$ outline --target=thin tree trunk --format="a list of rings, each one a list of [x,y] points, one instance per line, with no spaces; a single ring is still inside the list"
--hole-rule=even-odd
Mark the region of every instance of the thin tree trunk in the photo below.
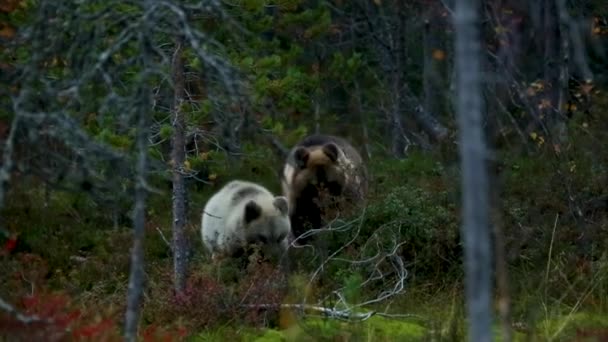
[[[8,191],[8,187],[10,179],[11,174],[14,166],[13,156],[15,147],[15,142],[17,138],[17,130],[21,122],[21,116],[17,113],[14,117],[12,121],[10,131],[8,136],[4,142],[4,149],[2,155],[2,163],[0,166],[0,209],[2,209],[4,205],[6,195]]]
[[[138,156],[136,170],[136,177],[134,215],[133,224],[134,222],[133,244],[131,252],[131,258],[130,273],[127,297],[127,307],[125,325],[125,341],[136,341],[137,337],[137,330],[140,312],[141,299],[143,291],[144,269],[144,257],[143,248],[145,232],[145,215],[147,191],[146,189],[147,153],[148,146],[147,141],[148,134],[147,119],[147,108],[138,108],[138,125],[137,142]]]
[[[136,147],[138,152],[135,178],[135,192],[133,216],[133,243],[131,254],[130,273],[128,287],[124,338],[129,342],[137,340],[141,301],[143,292],[144,280],[144,254],[145,220],[147,193],[146,177],[148,165],[147,157],[149,129],[148,124],[149,111],[152,106],[152,98],[150,89],[146,86],[147,78],[141,77],[137,107],[137,126]],[[143,67],[148,69],[151,63],[150,58],[152,54],[146,37],[142,34],[140,39]],[[145,6],[150,6],[148,1]]]
[[[186,211],[185,203],[186,197],[186,191],[184,178],[183,174],[184,170],[184,163],[186,155],[185,150],[185,125],[184,114],[182,108],[185,96],[184,68],[183,51],[183,42],[181,37],[176,40],[176,46],[173,59],[174,104],[172,121],[173,125],[172,147],[173,177],[173,196],[172,200],[173,222],[172,228],[173,234],[172,248],[174,265],[174,288],[177,294],[184,289],[187,270],[187,241],[185,235]]]
[[[354,81],[355,92],[355,96],[357,109],[356,109],[359,115],[361,123],[362,128],[363,142],[363,148],[366,156],[368,160],[372,157],[370,148],[369,143],[370,142],[368,129],[363,110],[363,106],[361,102],[361,93],[359,84],[357,80]]]
[[[508,342],[512,341],[511,315],[511,303],[507,257],[505,249],[505,240],[503,227],[501,199],[502,189],[500,175],[497,163],[493,162],[491,167],[492,173],[489,180],[492,191],[491,196],[491,208],[493,228],[495,255],[497,302],[498,300],[498,312],[500,316],[500,322],[502,330],[502,342]]]
[[[435,75],[433,58],[432,53],[432,41],[430,23],[427,18],[424,23],[423,48],[423,77],[424,99],[424,109],[429,113],[437,113],[439,107],[439,95],[434,84],[434,75]]]
[[[395,1],[396,10],[397,30],[394,34],[393,42],[396,52],[394,55],[393,62],[394,67],[389,77],[392,83],[392,88],[391,125],[391,135],[392,141],[391,146],[391,150],[394,157],[399,158],[403,157],[405,145],[403,134],[403,125],[401,117],[403,109],[402,95],[404,74],[403,68],[406,56],[405,36],[406,16],[401,2]]]
[[[459,143],[462,167],[462,178],[463,222],[461,229],[464,244],[465,268],[465,282],[469,328],[468,333],[470,341],[491,341],[492,308],[491,304],[492,292],[491,280],[492,252],[490,241],[489,214],[488,177],[486,169],[486,151],[482,125],[482,112],[480,39],[479,28],[479,2],[472,0],[457,0],[455,9],[454,20],[456,36],[455,55],[458,78],[457,83],[457,105],[458,125],[460,130]]]
[[[558,116],[559,111],[558,104],[559,106],[560,90],[559,78],[560,68],[560,31],[558,23],[558,19],[557,6],[554,0],[544,0],[543,16],[544,32],[544,77],[546,93],[545,97],[547,101],[542,107],[543,121],[547,122],[547,128],[551,131],[556,123],[561,119]]]

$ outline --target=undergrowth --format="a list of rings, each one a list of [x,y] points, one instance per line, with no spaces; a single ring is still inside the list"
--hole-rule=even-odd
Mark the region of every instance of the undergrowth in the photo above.
[[[383,303],[360,308],[410,316],[376,317],[357,323],[323,319],[278,307],[280,303],[317,303],[339,289],[349,303],[361,302],[385,288],[386,279],[365,283],[367,269],[332,261],[321,269],[313,251],[292,251],[291,275],[286,279],[270,264],[252,261],[247,269],[226,265],[219,279],[199,238],[200,212],[207,198],[230,178],[254,179],[278,193],[276,160],[260,151],[237,167],[216,169],[215,183],[190,190],[187,233],[191,250],[190,274],[185,292],[176,296],[172,287],[170,191],[150,198],[146,229],[146,286],[140,332],[142,340],[253,340],[258,341],[307,340],[462,340],[465,335],[460,235],[459,169],[437,154],[412,151],[407,159],[398,161],[378,158],[369,162],[372,179],[369,205],[359,217],[345,218],[334,224],[350,228],[324,236],[331,250],[348,242],[335,259],[363,260],[378,252],[377,245],[389,244],[392,237],[404,242],[396,253],[405,260],[408,272],[405,291]],[[608,224],[602,184],[608,179],[604,154],[583,153],[578,147],[563,151],[559,155],[541,146],[535,155],[503,153],[498,176],[502,183],[501,212],[511,284],[512,316],[516,339],[570,339],[579,336],[604,336],[608,326],[607,234]],[[12,186],[9,201],[2,214],[12,235],[0,241],[3,247],[0,259],[0,295],[24,313],[54,319],[54,323],[39,329],[28,329],[3,312],[0,317],[0,337],[11,339],[35,339],[41,335],[50,340],[75,339],[120,340],[129,268],[131,233],[127,222],[116,227],[109,212],[85,195],[53,191],[47,197],[39,187]],[[590,143],[575,131],[571,138],[581,144]],[[320,302],[333,307],[332,298]],[[315,280],[310,275],[319,270]]]

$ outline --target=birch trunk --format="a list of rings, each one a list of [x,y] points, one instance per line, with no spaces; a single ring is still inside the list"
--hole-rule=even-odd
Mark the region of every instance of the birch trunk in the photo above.
[[[466,300],[469,326],[468,333],[470,341],[491,341],[492,305],[491,307],[492,289],[491,275],[492,255],[490,239],[488,180],[486,168],[486,151],[482,125],[481,68],[479,22],[479,2],[474,0],[457,0],[454,17],[456,37],[455,41],[457,82],[457,107],[458,125],[460,130],[459,143],[462,167],[462,178],[463,222],[461,229],[464,246]]]

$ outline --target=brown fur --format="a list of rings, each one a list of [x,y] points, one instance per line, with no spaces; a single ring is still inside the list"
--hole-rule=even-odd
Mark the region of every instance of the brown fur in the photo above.
[[[283,170],[282,186],[284,195],[288,198],[292,228],[296,237],[311,228],[320,228],[328,222],[337,217],[349,216],[365,204],[368,186],[367,170],[358,151],[347,141],[339,137],[324,135],[313,135],[304,139],[291,150]]]

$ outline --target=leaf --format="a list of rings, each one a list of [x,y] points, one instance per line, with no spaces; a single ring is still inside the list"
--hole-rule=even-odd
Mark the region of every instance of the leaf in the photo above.
[[[436,60],[441,61],[445,59],[446,55],[445,51],[444,51],[440,49],[434,49],[432,53],[432,58]]]
[[[173,129],[171,125],[166,124],[162,126],[161,127],[159,133],[159,134],[162,139],[166,139],[170,138],[173,132]]]
[[[16,33],[16,30],[11,26],[5,23],[0,23],[0,37],[6,39],[10,39],[14,37]]]
[[[529,134],[532,139],[532,140],[536,140],[538,136],[539,135],[535,132],[532,132]]]
[[[538,106],[539,109],[543,109],[550,108],[551,106],[551,101],[548,99],[541,99],[541,100]]]

